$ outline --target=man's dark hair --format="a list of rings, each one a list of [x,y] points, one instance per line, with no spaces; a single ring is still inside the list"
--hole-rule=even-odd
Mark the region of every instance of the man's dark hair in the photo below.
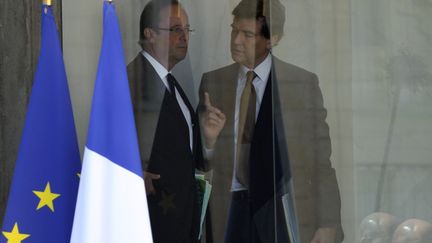
[[[162,9],[167,6],[173,6],[180,5],[180,3],[176,0],[152,0],[148,3],[147,3],[142,12],[140,18],[140,22],[139,35],[140,39],[139,42],[141,46],[143,45],[145,38],[144,33],[144,29],[147,28],[158,27],[157,25],[159,24],[160,20],[159,16],[161,9]],[[157,28],[155,31],[158,32]]]
[[[261,23],[261,33],[265,38],[270,39],[271,35],[278,35],[282,38],[283,33],[285,18],[285,7],[281,4],[279,0],[242,0],[234,9],[232,13],[235,18],[250,18],[255,19]]]

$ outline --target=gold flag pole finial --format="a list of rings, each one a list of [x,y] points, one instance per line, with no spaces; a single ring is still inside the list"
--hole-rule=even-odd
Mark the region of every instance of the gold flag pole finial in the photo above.
[[[52,4],[52,1],[50,0],[43,0],[43,4],[49,6],[53,5]]]

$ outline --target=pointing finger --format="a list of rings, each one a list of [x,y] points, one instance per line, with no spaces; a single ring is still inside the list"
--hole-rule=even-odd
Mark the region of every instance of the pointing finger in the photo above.
[[[211,107],[210,94],[209,96],[208,92],[205,92],[204,95],[204,103],[207,108],[210,107]]]

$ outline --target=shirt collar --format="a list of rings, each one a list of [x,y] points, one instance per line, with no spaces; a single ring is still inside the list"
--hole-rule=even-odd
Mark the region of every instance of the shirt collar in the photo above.
[[[161,64],[152,56],[147,52],[146,51],[142,51],[142,53],[144,56],[151,64],[161,79],[164,80],[168,74],[169,73],[171,73]]]
[[[247,72],[250,71],[254,71],[257,76],[258,76],[260,80],[266,81],[268,78],[270,73],[272,62],[271,54],[269,53],[263,62],[262,62],[252,70],[243,65],[241,65],[241,67],[240,74],[242,78],[245,77]]]

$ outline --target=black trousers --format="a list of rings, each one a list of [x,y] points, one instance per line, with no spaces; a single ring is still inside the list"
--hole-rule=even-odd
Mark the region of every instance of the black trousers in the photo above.
[[[275,242],[280,243],[290,243],[285,221],[283,218],[283,210],[280,204],[278,204],[278,211],[281,215],[275,215],[274,207],[266,207],[265,213],[259,217],[259,221],[255,222],[252,215],[254,215],[251,210],[251,203],[248,190],[233,192],[231,202],[228,221],[225,231],[225,236],[224,243],[271,243]],[[272,206],[274,201],[270,201],[270,205]]]
[[[225,243],[248,243],[252,242],[252,228],[250,208],[249,197],[248,191],[245,190],[241,191],[232,192],[232,196],[230,208],[228,221],[225,232]]]

